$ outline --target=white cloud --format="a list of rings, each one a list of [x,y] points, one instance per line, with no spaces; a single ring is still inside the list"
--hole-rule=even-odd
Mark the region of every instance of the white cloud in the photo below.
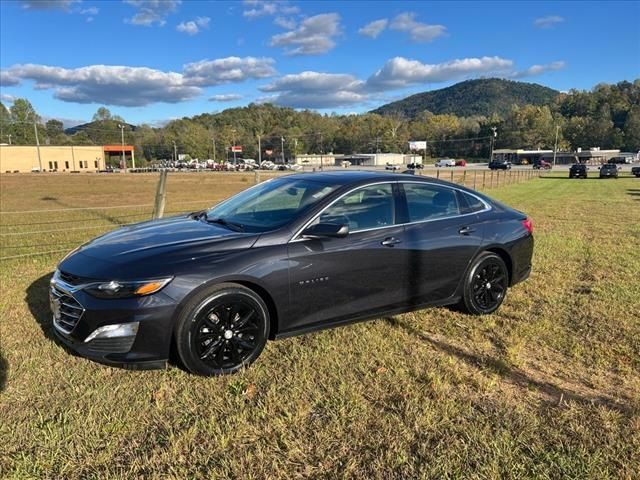
[[[278,26],[285,29],[290,30],[292,30],[296,28],[297,24],[297,21],[293,18],[280,16],[275,18],[273,23]]]
[[[88,7],[90,8],[81,9],[77,12],[83,15],[94,15],[98,14],[99,10],[97,7]]]
[[[209,86],[218,85],[226,83],[235,83],[243,81],[249,78],[259,79],[273,76],[276,72],[273,66],[275,62],[272,58],[240,57],[227,57],[221,59],[211,60],[207,60],[186,64],[183,71],[185,79],[190,85],[205,86]]]
[[[358,34],[371,38],[377,38],[383,30],[385,30],[388,24],[388,19],[381,19],[370,22],[366,25],[358,30]]]
[[[243,16],[250,19],[253,19],[264,16],[270,16],[278,14],[289,15],[296,14],[300,11],[298,7],[290,5],[285,1],[269,1],[249,0],[245,0],[244,3],[247,6],[252,8],[243,11]]]
[[[23,0],[22,5],[24,9],[31,10],[45,11],[48,10],[60,10],[67,13],[73,13],[87,16],[86,17],[87,22],[93,21],[94,16],[98,14],[99,10],[96,6],[85,8],[81,8],[82,0]],[[74,7],[74,5],[78,5],[78,7]]]
[[[403,32],[408,33],[412,41],[417,42],[430,42],[436,38],[446,34],[446,27],[442,25],[432,25],[415,21],[416,14],[413,12],[404,12],[395,17],[389,26],[390,29]]]
[[[108,105],[135,106],[143,106],[159,102],[174,103],[190,100],[200,95],[203,87],[240,82],[249,78],[266,78],[275,74],[274,60],[269,58],[239,57],[229,57],[215,60],[205,60],[185,65],[182,73],[162,71],[145,67],[94,65],[70,69],[59,67],[33,64],[15,65],[6,70],[0,71],[0,78],[4,86],[13,86],[19,84],[21,80],[29,80],[34,82],[33,88],[37,90],[54,90],[54,97],[62,101],[78,103],[98,103]]]
[[[260,91],[273,94],[260,100],[295,108],[328,108],[345,107],[381,98],[381,94],[387,94],[391,91],[429,83],[438,83],[490,74],[500,76],[513,77],[513,61],[499,57],[488,57],[458,59],[436,64],[428,64],[400,57],[391,58],[377,71],[364,81],[350,74],[325,73],[310,71],[282,76],[271,83],[260,87]]]
[[[387,61],[381,69],[367,79],[367,87],[371,90],[380,91],[391,88],[404,88],[411,85],[442,82],[488,73],[499,74],[504,74],[510,71],[513,65],[512,61],[495,56],[491,57],[457,59],[437,64],[426,64],[416,60],[412,60],[401,57],[396,57]]]
[[[185,83],[182,75],[174,72],[164,72],[144,67],[94,65],[72,69],[33,64],[11,66],[9,73],[22,79],[35,81],[34,89],[54,89],[54,97],[63,101],[78,103],[101,103],[111,105],[134,106],[142,106],[158,102],[175,103],[191,99],[200,94],[200,88]]]
[[[229,94],[220,94],[214,95],[209,98],[209,101],[218,102],[229,102],[241,99],[243,98],[243,95],[239,94],[231,93]]]
[[[1,95],[0,93],[0,101],[7,103],[13,103],[17,97],[14,96],[9,94],[2,93]]]
[[[325,53],[336,47],[335,38],[341,33],[340,24],[340,15],[336,13],[326,13],[307,18],[297,28],[284,33],[273,36],[271,40],[271,46],[285,47],[285,54],[292,56],[299,55],[316,55]]]
[[[166,24],[166,17],[177,10],[178,6],[182,3],[181,0],[123,0],[137,9],[137,13],[132,17],[124,20],[134,25],[149,26],[157,25],[162,26]]]
[[[533,23],[535,27],[545,29],[550,28],[565,21],[563,17],[556,15],[549,15],[542,17],[536,18]]]
[[[367,99],[367,94],[363,90],[364,82],[349,74],[332,74],[308,71],[297,74],[286,75],[259,89],[264,92],[273,92],[277,94],[261,99],[280,105],[298,108],[329,108],[342,107],[362,102]]]
[[[80,3],[80,0],[24,0],[21,2],[24,9],[33,10],[57,10],[70,11],[73,4]]]
[[[515,78],[521,78],[539,75],[551,71],[556,71],[564,69],[566,67],[566,63],[563,61],[555,61],[550,63],[538,65],[539,64],[533,65],[525,70],[516,72],[512,75],[514,79]]]
[[[200,32],[200,31],[209,27],[210,17],[197,17],[196,19],[186,22],[182,22],[176,26],[176,30],[180,32],[186,33],[193,36]]]
[[[18,85],[20,82],[20,78],[14,74],[7,70],[0,70],[0,86],[6,87]]]
[[[319,92],[337,90],[355,90],[361,88],[364,83],[352,75],[346,74],[335,74],[323,73],[312,71],[307,71],[296,74],[290,74],[279,78],[271,84],[260,87],[260,90],[264,92],[278,92],[294,90],[298,92]]]

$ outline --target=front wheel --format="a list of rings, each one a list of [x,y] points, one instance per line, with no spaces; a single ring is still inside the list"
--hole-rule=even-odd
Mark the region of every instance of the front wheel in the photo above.
[[[463,297],[460,303],[460,307],[468,313],[475,315],[484,315],[492,313],[500,307],[506,295],[508,287],[508,271],[505,263],[500,256],[490,252],[484,252],[474,261],[465,278]]]
[[[181,311],[177,321],[175,334],[177,351],[185,367],[194,374],[209,376],[233,373],[256,360],[265,346],[269,333],[269,313],[264,301],[253,291],[240,285],[231,283],[224,283],[203,290],[190,299]]]

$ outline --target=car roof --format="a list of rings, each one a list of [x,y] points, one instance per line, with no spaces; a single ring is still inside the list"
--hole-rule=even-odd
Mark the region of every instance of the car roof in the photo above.
[[[336,185],[354,185],[378,181],[423,181],[421,182],[452,186],[464,190],[469,190],[463,186],[435,178],[412,174],[402,173],[395,173],[387,171],[352,170],[350,171],[336,171],[308,173],[298,173],[285,176],[294,179],[302,179]]]

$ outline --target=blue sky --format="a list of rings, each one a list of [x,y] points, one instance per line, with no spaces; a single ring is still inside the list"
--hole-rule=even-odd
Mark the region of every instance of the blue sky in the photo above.
[[[65,119],[67,124],[88,120],[101,104],[130,122],[158,124],[169,119],[265,101],[297,108],[311,108],[326,112],[362,112],[417,92],[441,88],[465,79],[495,76],[539,83],[560,90],[592,88],[596,83],[640,79],[640,2],[363,2],[262,1],[222,2],[163,0],[91,1],[85,0],[0,1],[0,62],[3,103],[10,104],[12,98],[27,97],[42,116]]]

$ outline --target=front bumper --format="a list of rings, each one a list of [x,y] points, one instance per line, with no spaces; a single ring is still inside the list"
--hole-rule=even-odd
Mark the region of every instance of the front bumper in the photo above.
[[[104,364],[134,369],[157,368],[164,367],[169,356],[174,314],[177,304],[175,300],[162,292],[142,297],[122,299],[97,299],[81,290],[59,281],[54,277],[50,290],[50,299],[52,307],[54,332],[64,345],[79,355]],[[91,335],[97,330],[108,325],[123,325],[137,328],[126,328],[122,335],[106,337]],[[75,308],[72,323],[64,314],[69,311],[67,306],[62,306],[63,312],[61,317],[59,300],[62,293],[65,304],[73,304]]]

